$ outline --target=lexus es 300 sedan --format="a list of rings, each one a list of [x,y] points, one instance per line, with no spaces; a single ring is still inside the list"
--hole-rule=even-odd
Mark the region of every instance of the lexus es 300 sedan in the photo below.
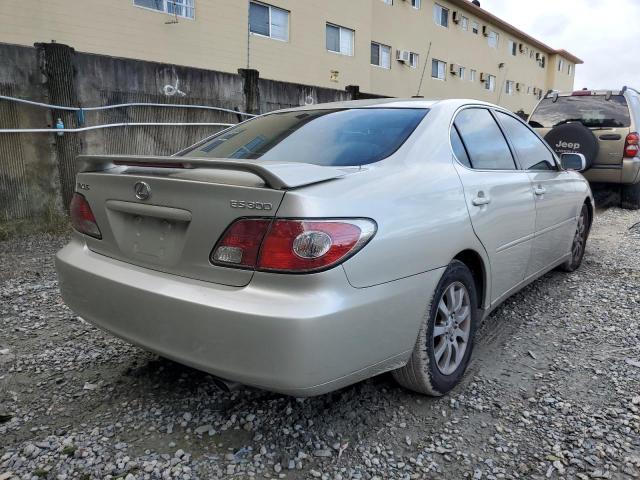
[[[70,243],[57,254],[56,262],[64,301],[78,314],[95,325],[159,355],[211,373],[216,378],[298,396],[322,394],[389,370],[404,387],[429,395],[444,395],[460,381],[471,357],[476,326],[497,304],[556,266],[571,272],[581,264],[595,205],[588,185],[580,173],[585,159],[579,154],[565,154],[561,161],[530,127],[505,109],[475,101],[376,100],[310,106],[268,113],[230,128],[170,157],[82,156],[71,212],[75,232]]]

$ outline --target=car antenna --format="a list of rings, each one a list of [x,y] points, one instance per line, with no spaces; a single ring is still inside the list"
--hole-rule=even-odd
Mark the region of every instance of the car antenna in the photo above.
[[[417,93],[415,97],[417,98],[421,98],[420,94],[422,85],[428,62],[430,56],[430,52],[432,44],[430,41],[429,45],[427,55],[424,63],[423,70],[420,80]]]

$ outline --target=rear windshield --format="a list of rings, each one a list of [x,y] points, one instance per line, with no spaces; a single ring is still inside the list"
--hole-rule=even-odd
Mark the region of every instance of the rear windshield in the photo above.
[[[359,109],[331,109],[284,112],[265,115],[231,128],[188,151],[185,156],[220,158],[247,159],[308,163],[324,166],[354,166],[374,163],[391,155],[404,143],[427,113],[427,109],[363,108]]]
[[[554,104],[552,97],[542,100],[532,115],[529,121],[530,125],[535,128],[551,128],[568,122],[580,122],[587,127],[596,128],[621,128],[630,126],[630,115],[628,105],[623,95],[613,95],[608,101],[604,95],[580,96],[559,97]]]

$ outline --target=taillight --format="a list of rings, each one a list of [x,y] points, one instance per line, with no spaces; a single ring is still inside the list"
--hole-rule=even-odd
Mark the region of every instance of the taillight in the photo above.
[[[271,221],[266,219],[240,219],[232,224],[225,232],[212,252],[210,258],[211,262],[218,265],[229,266],[254,269],[258,258],[260,247]]]
[[[102,238],[101,233],[89,204],[84,196],[78,193],[75,193],[70,204],[70,215],[73,228],[79,232],[93,237],[98,239]]]
[[[640,135],[634,132],[627,135],[625,143],[624,152],[624,158],[633,158],[639,155],[640,149]]]
[[[263,219],[240,219],[233,223],[218,242],[211,254],[211,263],[218,265],[239,268],[251,268],[262,271],[289,273],[303,273],[324,270],[339,264],[357,252],[369,241],[376,231],[376,224],[370,219],[310,220],[277,219],[272,221]]]

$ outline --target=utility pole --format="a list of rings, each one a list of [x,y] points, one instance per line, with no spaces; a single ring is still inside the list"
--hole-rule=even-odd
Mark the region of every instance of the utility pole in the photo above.
[[[249,0],[247,3],[248,12],[247,19],[248,17],[247,30],[247,64],[246,68],[250,70],[250,40],[251,36],[250,19],[250,6],[251,4]]]

